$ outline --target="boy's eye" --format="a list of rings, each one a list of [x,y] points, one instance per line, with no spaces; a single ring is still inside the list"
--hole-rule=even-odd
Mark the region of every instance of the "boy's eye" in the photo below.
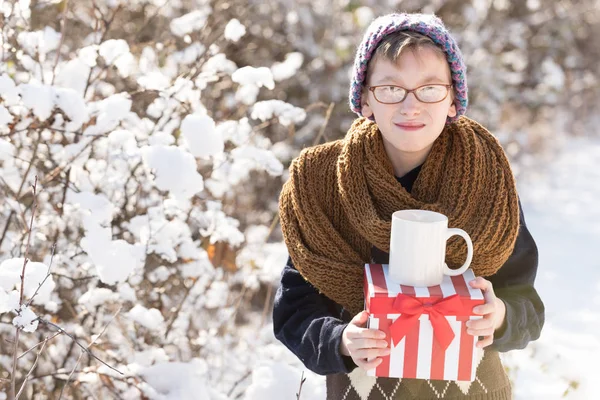
[[[389,93],[398,93],[403,91],[403,89],[399,87],[395,86],[386,86],[382,88]]]
[[[420,90],[422,93],[435,92],[439,91],[441,89],[437,86],[433,86],[434,85],[430,86],[426,86],[421,88]]]

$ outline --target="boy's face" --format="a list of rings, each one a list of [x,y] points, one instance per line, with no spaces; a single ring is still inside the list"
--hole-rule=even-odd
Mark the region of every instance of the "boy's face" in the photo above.
[[[444,100],[438,103],[423,103],[417,100],[414,93],[409,93],[403,102],[396,104],[383,104],[378,102],[371,91],[365,89],[362,98],[362,114],[366,117],[374,117],[387,148],[391,146],[401,153],[422,153],[413,155],[427,155],[433,144],[444,128],[448,116],[452,117],[456,116],[456,108],[453,102],[453,96],[451,91]],[[383,59],[375,60],[368,66],[371,70],[369,86],[386,85],[396,85],[410,90],[428,84],[452,84],[449,66],[446,61],[431,49],[422,48],[415,51],[406,51],[399,58],[397,64]]]

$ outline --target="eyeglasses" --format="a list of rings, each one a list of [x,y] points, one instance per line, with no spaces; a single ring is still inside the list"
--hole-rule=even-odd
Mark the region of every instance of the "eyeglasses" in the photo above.
[[[443,101],[448,95],[449,91],[454,85],[434,84],[428,84],[409,90],[400,86],[388,85],[368,86],[367,89],[372,92],[377,101],[383,104],[395,104],[403,102],[409,93],[414,93],[415,97],[421,102],[426,103],[437,103]]]

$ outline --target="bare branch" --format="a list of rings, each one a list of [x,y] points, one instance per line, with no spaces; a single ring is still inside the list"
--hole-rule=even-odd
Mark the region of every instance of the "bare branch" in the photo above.
[[[62,398],[63,393],[65,389],[68,385],[73,375],[80,363],[85,353],[82,351],[75,365],[71,371],[66,381],[61,390],[58,400]],[[119,308],[108,323],[104,327],[100,334],[95,337],[90,343],[87,347],[88,350],[102,335],[115,318],[120,312],[122,308]]]
[[[46,339],[44,340],[42,345],[36,356],[35,360],[31,368],[25,377],[24,381],[23,381],[20,389],[16,396],[16,400],[18,400],[24,389],[29,378],[36,367],[41,354],[43,351],[47,343],[51,338],[46,337]],[[57,335],[52,336],[53,337]]]
[[[99,358],[84,346],[76,340],[74,336],[65,331],[64,329],[57,325],[40,317],[36,318],[40,322],[53,327],[58,330],[62,333],[68,336],[82,349],[89,355],[97,360],[109,368],[117,372],[122,375],[124,375],[123,373],[108,364]]]
[[[50,272],[52,265],[55,252],[56,244],[57,243],[53,244],[51,250],[52,250],[51,257],[50,265],[48,267],[47,273],[45,277],[41,283],[40,282],[34,293],[28,301],[26,305],[28,308],[38,293],[40,289],[46,281],[51,274]]]
[[[66,29],[66,16],[68,9],[69,4],[69,0],[65,0],[63,7],[64,7],[60,25],[61,25],[61,36],[59,44],[56,50],[56,56],[55,61],[52,72],[52,77],[51,84],[53,86],[56,75],[56,70],[58,63],[60,59],[60,51],[62,47],[64,40]]]
[[[21,284],[20,291],[19,310],[22,309],[24,293],[24,286],[26,267],[28,261],[31,236],[35,214],[37,207],[37,174],[33,186],[33,199],[32,212],[24,258],[24,262],[21,275]],[[10,393],[9,395],[11,400],[16,398],[16,380],[18,357],[18,348],[20,331],[20,327],[16,327],[13,355],[13,362],[11,378]],[[34,156],[35,158],[35,151]]]
[[[300,398],[302,387],[304,383],[306,380],[306,378],[304,378],[304,371],[302,371],[301,379],[298,393],[296,395],[296,399],[299,400],[300,400]]]
[[[61,332],[57,332],[52,336],[37,344],[33,346],[18,357],[19,359],[23,357],[33,350],[47,341],[49,341],[55,337],[63,333]]]

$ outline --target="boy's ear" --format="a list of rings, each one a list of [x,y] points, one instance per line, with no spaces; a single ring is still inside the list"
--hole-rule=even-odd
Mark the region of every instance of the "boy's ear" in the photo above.
[[[447,115],[452,118],[456,116],[457,114],[455,102],[456,97],[454,92],[452,89],[451,94],[451,103]]]
[[[363,91],[361,98],[361,113],[364,117],[369,118],[373,115],[373,111],[370,106],[368,102],[368,93],[367,91]]]
[[[447,115],[452,118],[453,117],[455,117],[457,115],[456,106],[454,102],[450,105]]]

